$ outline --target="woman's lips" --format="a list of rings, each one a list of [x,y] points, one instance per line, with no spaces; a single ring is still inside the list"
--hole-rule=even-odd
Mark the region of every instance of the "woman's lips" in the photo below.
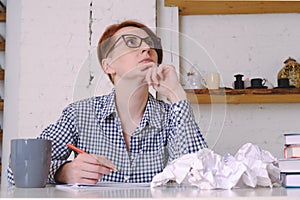
[[[150,58],[147,58],[140,61],[140,63],[143,63],[152,62],[154,61]]]

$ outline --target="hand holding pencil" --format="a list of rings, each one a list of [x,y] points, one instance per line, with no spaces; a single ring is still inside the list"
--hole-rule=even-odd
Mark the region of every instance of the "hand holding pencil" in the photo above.
[[[118,171],[116,167],[115,167],[113,163],[104,156],[99,156],[91,154],[88,155],[90,155],[96,159],[99,163],[99,164],[104,166],[110,169],[111,170],[118,172],[116,171]],[[86,152],[82,150],[77,147],[76,147],[71,144],[67,144],[68,147],[73,150],[81,154],[89,154],[87,153]]]
[[[55,175],[55,180],[58,182],[71,184],[78,183],[91,184],[95,184],[102,178],[104,174],[108,174],[112,171],[110,170],[117,171],[117,170],[113,163],[105,157],[93,154],[89,154],[77,148],[72,145],[68,144],[68,147],[77,152],[80,153],[75,159],[62,165],[57,171]]]

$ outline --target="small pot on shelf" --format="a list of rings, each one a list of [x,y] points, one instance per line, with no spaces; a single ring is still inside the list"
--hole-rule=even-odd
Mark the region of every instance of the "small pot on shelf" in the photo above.
[[[237,79],[234,81],[234,89],[244,89],[244,80],[243,82],[242,77],[245,76],[241,74],[237,74],[233,76]]]

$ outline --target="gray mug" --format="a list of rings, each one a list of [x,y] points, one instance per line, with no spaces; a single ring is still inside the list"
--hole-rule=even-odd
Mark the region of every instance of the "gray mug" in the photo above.
[[[11,142],[11,153],[10,164],[14,177],[16,187],[27,188],[38,188],[45,187],[47,182],[50,168],[51,156],[51,146],[52,148],[51,140],[39,139],[12,139]]]

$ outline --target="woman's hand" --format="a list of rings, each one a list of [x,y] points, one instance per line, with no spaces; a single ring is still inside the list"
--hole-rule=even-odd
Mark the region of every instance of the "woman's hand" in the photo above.
[[[136,66],[132,67],[132,69],[125,73],[120,77],[118,77],[116,81],[116,85],[126,86],[127,89],[131,87],[131,86],[135,87],[137,86],[141,86],[141,84],[147,84],[145,78],[149,70],[150,69],[156,67],[156,64],[153,62],[149,62],[147,63],[141,63]]]
[[[64,183],[72,184],[76,183],[95,184],[97,183],[99,179],[101,179],[104,174],[108,174],[110,173],[110,169],[114,167],[113,163],[103,156],[101,156],[90,154],[80,154],[71,162],[69,162],[63,165],[57,172],[55,176],[56,181]],[[110,166],[112,167],[107,167]]]
[[[155,62],[150,62],[148,63],[144,63],[140,64],[133,68],[125,74],[117,81],[116,86],[123,89],[121,91],[128,91],[131,87],[135,90],[142,86],[142,85],[147,84],[151,86],[159,93],[165,96],[173,103],[175,103],[181,100],[186,100],[186,94],[184,90],[179,82],[175,68],[171,65],[161,64],[158,68]]]
[[[175,103],[181,100],[185,100],[186,98],[186,94],[179,81],[177,75],[175,68],[171,65],[162,64],[158,67],[153,67],[149,69],[147,75],[146,74],[146,79],[149,85],[150,85],[159,93],[165,96],[173,103]]]

